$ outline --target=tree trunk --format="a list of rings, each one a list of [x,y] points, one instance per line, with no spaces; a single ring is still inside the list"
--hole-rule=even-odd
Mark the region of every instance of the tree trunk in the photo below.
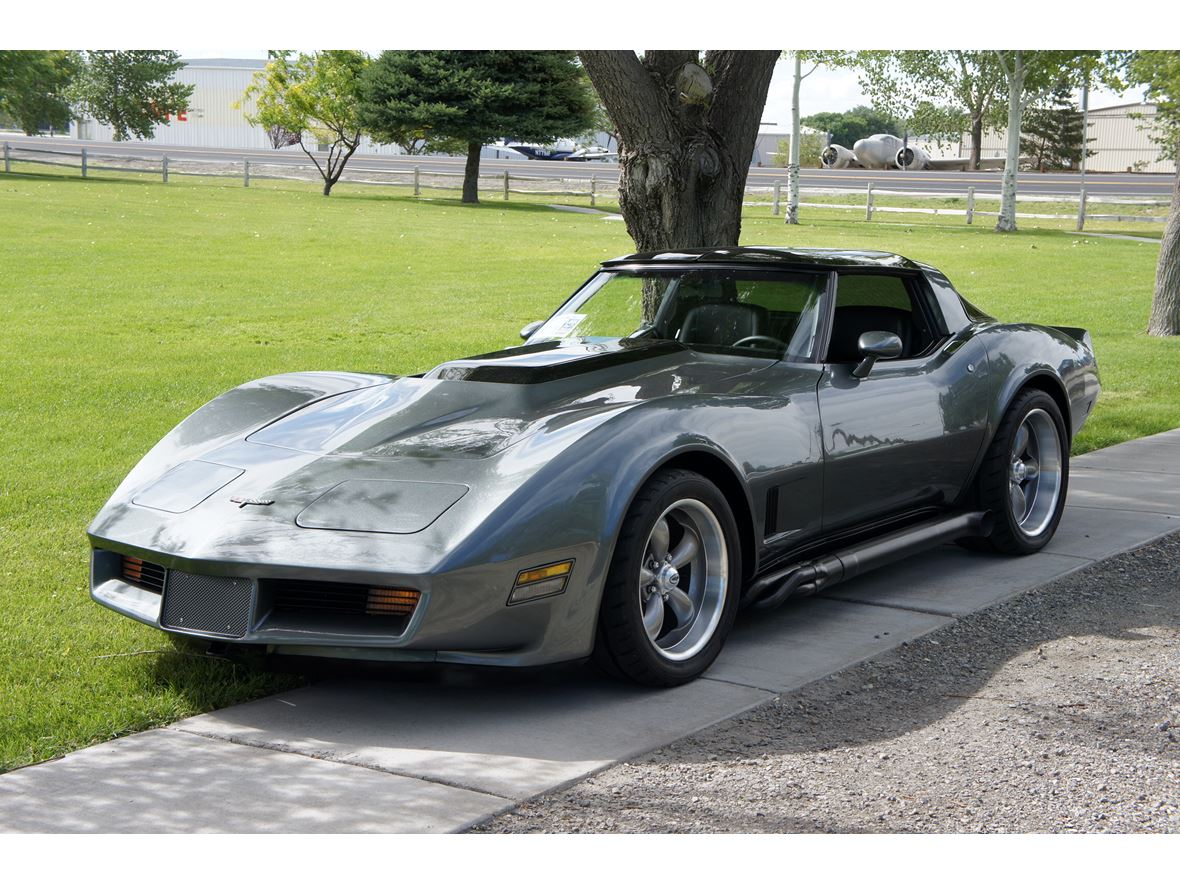
[[[469,141],[463,182],[462,203],[479,203],[478,184],[480,156],[482,148],[482,143]]]
[[[799,224],[798,219],[800,174],[801,124],[799,103],[801,82],[801,60],[797,51],[794,55],[794,66],[792,100],[792,124],[789,163],[787,168],[788,182],[788,197],[785,222],[794,225]]]
[[[640,251],[736,245],[740,236],[742,200],[753,150],[777,51],[709,51],[702,62],[709,82],[700,74],[697,50],[648,51],[641,62],[631,50],[580,52],[583,65],[619,133],[619,205],[628,230]]]
[[[1171,336],[1180,335],[1180,159],[1168,217],[1162,238],[1151,314],[1147,333],[1154,336]]]
[[[1007,154],[1003,173],[1000,212],[995,230],[1001,232],[1013,232],[1017,230],[1016,215],[1016,202],[1017,178],[1020,156],[1020,130],[1022,123],[1022,107],[1025,73],[1021,53],[1018,49],[1013,55],[1010,69],[1007,73],[1009,88],[1009,105],[1007,139]]]
[[[971,134],[972,142],[969,168],[977,171],[980,167],[983,124],[982,114],[973,118],[971,126]]]

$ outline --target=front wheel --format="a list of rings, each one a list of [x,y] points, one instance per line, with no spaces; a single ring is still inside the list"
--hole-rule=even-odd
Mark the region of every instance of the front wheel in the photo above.
[[[1041,390],[1026,390],[1014,400],[1000,425],[982,464],[978,481],[978,496],[982,507],[991,511],[995,517],[994,528],[986,543],[999,552],[1021,555],[1033,553],[1044,547],[1054,535],[1064,509],[1068,480],[1068,437],[1060,410],[1053,398]]]
[[[670,686],[690,681],[702,673],[717,657],[736,615],[741,578],[736,522],[722,493],[704,477],[689,471],[672,469],[658,472],[638,494],[624,521],[603,595],[594,655],[596,662],[607,672],[645,685]]]

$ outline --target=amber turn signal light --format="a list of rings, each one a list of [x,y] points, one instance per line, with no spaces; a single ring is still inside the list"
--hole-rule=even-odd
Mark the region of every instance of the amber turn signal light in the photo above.
[[[374,587],[369,589],[366,604],[366,614],[399,615],[407,616],[412,614],[420,597],[420,592],[416,590],[397,588]]]
[[[564,592],[574,561],[568,560],[530,569],[519,572],[508,601],[509,605]]]

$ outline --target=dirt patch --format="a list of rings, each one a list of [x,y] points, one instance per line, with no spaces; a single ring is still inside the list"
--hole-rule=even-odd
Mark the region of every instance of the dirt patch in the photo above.
[[[973,615],[871,661],[850,668],[640,760],[611,769],[568,790],[524,804],[478,828],[481,832],[1180,832],[1180,533]]]

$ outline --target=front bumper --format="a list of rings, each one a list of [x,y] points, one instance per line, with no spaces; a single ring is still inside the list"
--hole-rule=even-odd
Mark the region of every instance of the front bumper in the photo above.
[[[529,666],[583,658],[590,654],[598,597],[576,566],[563,594],[508,606],[507,601],[517,571],[537,562],[508,562],[442,575],[375,575],[342,570],[327,576],[320,570],[303,574],[288,567],[268,570],[265,565],[194,562],[118,545],[119,549],[94,547],[91,558],[91,597],[101,605],[165,632],[274,653],[399,661],[429,661],[517,666]],[[411,610],[392,613],[366,611],[365,596],[371,587],[403,588],[419,595]],[[156,581],[129,580],[125,566],[125,555],[154,565]],[[588,550],[562,554],[589,561]]]

